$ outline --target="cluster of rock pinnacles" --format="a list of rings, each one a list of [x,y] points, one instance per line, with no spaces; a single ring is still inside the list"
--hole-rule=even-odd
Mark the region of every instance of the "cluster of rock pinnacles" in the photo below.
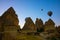
[[[53,36],[59,37],[60,37],[60,26],[59,27],[55,27],[55,22],[54,24],[53,20],[49,19],[49,20],[45,22],[45,25],[41,19],[37,18],[36,19],[35,24],[30,17],[28,17],[25,19],[25,23],[23,28],[21,29],[20,30],[20,25],[17,24],[19,24],[18,15],[17,17],[16,13],[12,7],[11,7],[6,11],[4,12],[2,16],[0,16],[0,40],[15,40],[16,37],[18,33],[21,33],[19,34],[24,33],[28,35],[40,35],[40,33],[44,34],[43,33],[51,34],[49,33],[54,33],[56,34]],[[57,33],[55,33],[55,32],[56,32]],[[58,36],[58,35],[59,35],[59,36]]]

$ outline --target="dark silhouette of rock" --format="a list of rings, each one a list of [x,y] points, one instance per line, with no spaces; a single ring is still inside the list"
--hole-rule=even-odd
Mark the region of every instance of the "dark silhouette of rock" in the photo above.
[[[1,17],[0,15],[0,37],[3,37],[1,38],[0,39],[3,40],[11,40],[9,39],[14,40],[10,38],[14,37],[13,38],[17,36],[17,30],[21,29],[20,28],[18,24],[19,24],[19,22],[18,17],[16,13],[12,7],[11,7],[5,12],[4,13]],[[8,38],[7,39],[7,37],[8,37]]]
[[[2,30],[1,28],[2,24],[2,20],[0,15],[0,33]]]
[[[37,32],[42,32],[44,29],[43,25],[43,21],[40,19],[36,18],[35,24],[37,29]]]
[[[3,33],[2,35],[1,31],[2,33],[2,20],[0,15],[0,40],[2,40]]]
[[[35,25],[30,17],[28,17],[25,19],[25,23],[24,26],[22,30],[30,32],[32,32],[36,31],[36,29]]]
[[[54,32],[55,30],[55,23],[50,19],[47,21],[46,21],[44,26],[45,26],[44,30],[45,29],[44,31],[49,32]]]

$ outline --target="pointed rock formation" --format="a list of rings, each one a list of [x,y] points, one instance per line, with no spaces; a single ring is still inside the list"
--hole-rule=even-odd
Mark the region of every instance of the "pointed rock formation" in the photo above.
[[[44,30],[43,27],[44,29],[43,25],[43,21],[40,19],[36,18],[35,24],[37,29],[37,32],[42,32]]]
[[[3,17],[1,17],[4,22],[4,25],[16,25],[17,26],[19,22],[18,17],[15,13],[14,9],[11,7],[1,16]]]
[[[50,18],[49,20],[45,22],[45,28],[44,28],[46,32],[50,32],[48,33],[53,32],[55,31],[55,24]]]
[[[16,13],[14,10],[13,7],[11,7],[1,16],[1,19],[2,19],[3,23],[2,22],[3,26],[6,26],[5,28],[7,27],[7,29],[6,30],[9,30],[10,28],[8,27],[7,26],[11,26],[11,28],[13,28],[12,30],[15,29],[16,30],[16,29],[19,29],[18,25],[19,26],[18,24],[19,24],[19,20],[18,20],[18,17]],[[14,26],[12,27],[12,26]]]
[[[36,29],[35,25],[30,17],[27,17],[25,20],[25,24],[22,30],[30,32],[34,31],[32,32],[36,31]]]
[[[1,20],[0,25],[0,32],[1,32],[3,36],[2,35],[2,40],[11,40],[9,39],[14,40],[12,38],[14,38],[15,40],[15,38],[17,35],[17,30],[21,29],[20,28],[18,24],[19,24],[19,22],[18,17],[16,13],[12,7],[11,7],[5,12],[4,13],[0,18],[0,22]],[[2,29],[2,30],[1,31],[1,29]]]

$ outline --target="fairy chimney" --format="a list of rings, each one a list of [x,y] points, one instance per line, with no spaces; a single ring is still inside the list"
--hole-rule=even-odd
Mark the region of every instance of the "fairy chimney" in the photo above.
[[[43,31],[50,32],[54,32],[55,30],[55,22],[54,24],[53,20],[49,19],[50,20],[46,21],[44,27],[45,25],[44,29],[46,30]]]
[[[22,30],[29,32],[31,32],[34,31],[32,32],[36,31],[36,29],[35,25],[30,17],[28,17],[25,19],[25,23],[24,26]]]
[[[2,40],[13,40],[13,37],[15,39],[15,37],[17,36],[17,30],[19,30],[20,28],[18,24],[19,24],[19,20],[18,20],[18,17],[14,9],[11,7],[6,11],[2,14],[2,16],[0,16],[0,33],[2,33],[1,37],[2,36]],[[3,35],[3,36],[2,35]]]
[[[37,32],[42,32],[44,30],[43,27],[44,29],[43,25],[43,21],[40,19],[36,18],[35,24],[37,29]]]

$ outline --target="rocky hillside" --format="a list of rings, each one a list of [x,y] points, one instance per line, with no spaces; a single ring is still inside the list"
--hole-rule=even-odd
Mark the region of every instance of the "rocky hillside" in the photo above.
[[[10,7],[8,10],[3,13],[0,17],[0,40],[60,40],[60,26],[56,27],[54,21],[51,19],[49,19],[49,20],[45,22],[45,25],[42,20],[43,19],[36,18],[35,24],[33,21],[30,16],[29,18],[28,16],[25,20],[25,23],[23,28],[21,29],[20,30],[20,25],[17,24],[19,24],[19,20],[17,15],[14,9],[12,8],[14,7]]]

